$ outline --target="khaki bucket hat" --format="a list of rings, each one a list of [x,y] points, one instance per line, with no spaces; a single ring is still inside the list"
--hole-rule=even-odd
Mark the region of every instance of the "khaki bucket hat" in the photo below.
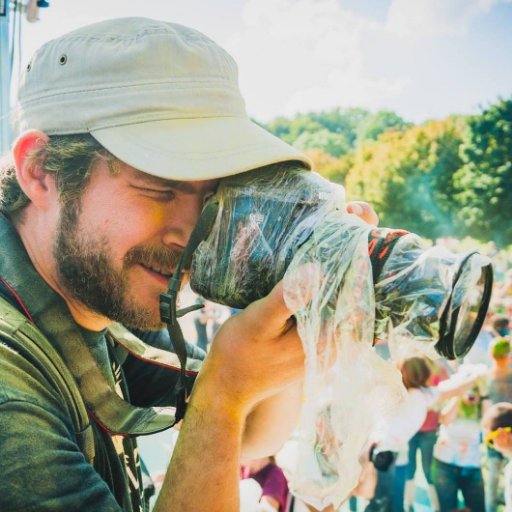
[[[50,135],[89,133],[116,157],[141,171],[164,178],[191,181],[224,177],[273,163],[291,160],[301,161],[308,169],[311,163],[304,155],[257,125],[248,118],[238,84],[237,65],[228,53],[200,32],[177,24],[144,18],[118,18],[86,26],[46,43],[37,51],[24,71],[20,84],[15,116],[16,130],[39,129]]]

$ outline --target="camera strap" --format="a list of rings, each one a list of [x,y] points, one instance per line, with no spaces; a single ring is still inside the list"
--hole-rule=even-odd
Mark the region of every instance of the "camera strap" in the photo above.
[[[368,252],[370,259],[372,268],[373,280],[374,285],[378,281],[384,265],[392,252],[395,245],[402,236],[410,234],[409,232],[404,230],[386,230],[375,228],[368,234]]]
[[[163,367],[174,373],[179,370],[184,373],[197,372],[201,362],[189,357],[184,368],[176,353],[159,350],[145,343],[120,326],[112,326],[110,332],[86,339],[83,331],[74,320],[65,301],[49,287],[34,268],[12,225],[8,222],[3,222],[0,215],[0,233],[5,257],[0,259],[0,274],[4,287],[2,295],[13,305],[12,310],[20,312],[14,323],[10,321],[1,325],[9,326],[6,333],[12,338],[20,334],[43,352],[47,346],[53,348],[63,361],[62,368],[70,372],[85,406],[87,419],[92,418],[104,430],[111,434],[126,436],[146,435],[167,429],[175,423],[176,412],[174,407],[139,407],[129,402],[129,398],[119,392],[113,371],[110,344],[115,348],[120,344],[119,353],[128,351],[139,359]],[[37,357],[36,362],[43,364],[43,357]],[[8,317],[0,312],[0,318],[6,321]],[[54,360],[50,353],[46,359]],[[11,312],[9,318],[15,318]]]
[[[194,305],[177,311],[177,299],[183,277],[184,270],[190,268],[191,263],[194,252],[198,246],[209,234],[217,217],[219,203],[212,198],[204,208],[192,233],[173,275],[169,281],[168,291],[160,296],[160,310],[161,320],[166,323],[170,338],[180,362],[180,377],[178,385],[175,423],[184,418],[188,398],[187,375],[186,371],[187,363],[187,354],[186,345],[182,330],[177,320],[180,317],[189,312],[202,308],[203,304]]]

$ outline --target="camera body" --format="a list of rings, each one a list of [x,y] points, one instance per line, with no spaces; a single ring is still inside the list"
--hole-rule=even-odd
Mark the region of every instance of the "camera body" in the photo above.
[[[369,459],[373,464],[377,470],[382,471],[387,471],[396,459],[397,453],[393,451],[385,449],[379,448],[378,445],[373,445],[370,450]]]
[[[374,314],[375,328],[374,339],[394,339],[434,345],[437,352],[449,359],[460,357],[469,351],[482,325],[489,302],[492,283],[492,269],[489,262],[476,253],[459,256],[439,247],[427,248],[420,238],[403,230],[375,228],[346,213],[344,188],[327,181],[315,173],[284,165],[282,169],[270,171],[264,168],[223,179],[213,200],[218,202],[219,210],[209,236],[197,247],[192,261],[191,286],[194,291],[207,299],[235,308],[243,308],[252,302],[265,296],[285,275],[291,264],[309,253],[309,260],[317,266],[325,281],[336,275],[337,282],[343,287],[343,273],[348,274],[358,267],[367,273],[369,265],[374,294],[375,308]],[[337,262],[351,257],[346,250],[355,240],[362,240],[366,247],[365,258],[354,255],[354,260],[343,266]]]
[[[406,394],[401,375],[393,361],[383,360],[372,347],[376,339],[386,339],[393,358],[441,354],[450,359],[463,355],[471,348],[487,311],[492,282],[492,272],[489,260],[475,253],[460,256],[440,247],[429,247],[416,235],[400,230],[373,227],[346,212],[344,189],[290,162],[279,166],[275,165],[222,179],[216,193],[207,203],[182,258],[184,262],[176,273],[192,258],[190,269],[191,289],[205,298],[231,307],[242,308],[266,295],[282,279],[284,300],[294,315],[305,356],[303,412],[298,427],[298,458],[290,486],[294,494],[321,510],[333,503],[337,508],[358,482],[360,474],[359,458],[378,424],[389,419]],[[371,457],[380,468],[392,463],[393,453],[378,448]],[[179,289],[173,277],[169,289],[170,297]]]

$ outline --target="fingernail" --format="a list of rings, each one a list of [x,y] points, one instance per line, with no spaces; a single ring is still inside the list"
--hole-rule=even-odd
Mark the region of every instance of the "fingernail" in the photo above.
[[[351,210],[353,214],[357,215],[361,215],[363,212],[363,208],[358,204],[354,204],[352,205],[351,206]]]

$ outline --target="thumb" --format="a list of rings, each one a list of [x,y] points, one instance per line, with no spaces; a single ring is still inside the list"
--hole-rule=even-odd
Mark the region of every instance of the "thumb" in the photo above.
[[[352,201],[347,204],[346,208],[347,212],[356,215],[364,221],[372,225],[377,226],[379,222],[379,218],[377,214],[371,205],[365,202],[361,201]]]

